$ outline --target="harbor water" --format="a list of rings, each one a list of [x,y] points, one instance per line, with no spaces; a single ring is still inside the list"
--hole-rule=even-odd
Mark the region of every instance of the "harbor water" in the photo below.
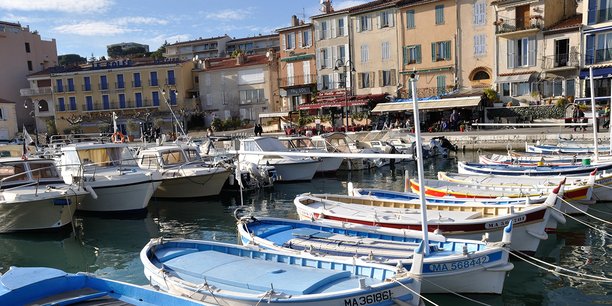
[[[332,177],[317,177],[310,182],[275,185],[272,189],[248,192],[241,195],[237,192],[222,192],[221,196],[195,200],[180,200],[176,201],[153,199],[146,214],[124,218],[76,215],[73,229],[60,233],[0,234],[0,272],[4,272],[11,266],[43,266],[56,268],[71,272],[85,271],[103,277],[139,284],[147,284],[139,257],[140,249],[153,237],[178,237],[238,243],[233,211],[242,205],[250,209],[257,216],[298,218],[292,202],[297,193],[347,193],[347,182],[353,182],[356,187],[372,187],[402,191],[405,169],[412,177],[416,177],[416,166],[414,162],[397,163],[393,171],[389,166],[357,172],[338,172]],[[548,267],[544,270],[514,257],[512,261],[516,267],[508,273],[503,293],[499,295],[467,295],[472,299],[488,305],[591,305],[612,304],[612,284],[585,281],[579,278],[572,279],[554,274],[554,268]],[[539,260],[586,274],[610,278],[612,274],[612,238],[568,218],[567,224],[562,225],[541,244],[536,255]],[[424,164],[426,178],[434,178],[439,171],[457,172],[457,159],[471,161],[477,158],[476,153],[468,152],[449,159],[438,158],[427,160]],[[424,295],[438,305],[480,305],[463,297],[451,294]],[[597,203],[589,213],[605,220],[612,220],[612,203]],[[579,216],[578,220],[588,222],[601,230],[607,228],[602,222]]]

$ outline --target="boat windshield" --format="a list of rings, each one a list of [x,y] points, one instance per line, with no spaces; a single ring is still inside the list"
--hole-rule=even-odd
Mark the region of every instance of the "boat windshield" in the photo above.
[[[29,166],[32,172],[32,176],[35,180],[42,179],[62,179],[56,167],[53,163],[50,162],[38,163],[29,163]]]
[[[29,179],[27,175],[24,163],[4,163],[0,165],[0,180],[3,182],[9,182],[26,181]]]
[[[187,162],[187,161],[181,150],[170,150],[172,151],[168,151],[162,152],[162,160],[164,165],[166,166],[181,165]]]
[[[135,160],[128,148],[129,147],[102,147],[104,148],[83,149],[77,151],[80,160],[83,165],[90,165],[100,167],[107,167],[130,166],[136,166]]]
[[[197,150],[193,149],[185,149],[184,152],[187,157],[187,160],[191,162],[196,161],[201,161],[201,158]]]

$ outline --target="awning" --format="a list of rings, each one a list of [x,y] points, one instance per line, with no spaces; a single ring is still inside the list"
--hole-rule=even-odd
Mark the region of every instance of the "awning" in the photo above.
[[[298,108],[300,110],[317,109],[322,108],[337,107],[354,106],[367,105],[369,100],[365,100],[361,99],[362,100],[350,100],[346,101],[342,100],[342,101],[338,100],[330,102],[318,103],[312,103],[299,105]]]
[[[536,72],[536,73],[523,74],[504,76],[498,76],[496,82],[497,83],[513,83],[530,82],[536,82],[539,75],[540,74]]]
[[[419,110],[436,110],[467,107],[474,107],[478,106],[481,100],[481,96],[472,96],[469,97],[441,99],[418,101],[418,106]],[[412,101],[403,101],[399,102],[378,103],[371,112],[383,112],[406,111],[413,111],[413,106]]]
[[[593,68],[593,77],[594,79],[603,78],[612,78],[612,67],[602,67],[600,68]],[[580,71],[580,79],[588,79],[590,74],[589,69],[584,69]]]
[[[273,113],[261,113],[259,114],[259,118],[273,118],[289,116],[289,113],[287,112],[277,112]]]

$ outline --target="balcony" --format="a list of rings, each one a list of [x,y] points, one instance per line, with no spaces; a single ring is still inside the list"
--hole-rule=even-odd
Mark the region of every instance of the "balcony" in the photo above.
[[[578,53],[566,53],[564,54],[557,54],[549,56],[543,56],[542,61],[541,68],[544,70],[557,70],[574,69],[579,67],[580,62],[580,58]]]
[[[93,108],[89,110],[86,104],[82,105],[83,112],[87,113],[88,112],[110,111],[138,109],[149,108],[158,108],[158,106],[153,105],[153,101],[148,99],[143,99],[139,104],[134,100],[126,100],[123,106],[119,101],[109,101],[108,107],[105,108],[104,103],[98,102],[93,103]]]
[[[20,95],[24,97],[28,97],[44,95],[48,95],[52,94],[53,91],[51,87],[41,87],[39,88],[28,88],[20,89]]]
[[[535,16],[529,19],[511,19],[501,18],[493,23],[496,27],[496,34],[500,36],[510,35],[515,34],[521,34],[525,33],[536,32],[542,29],[544,25],[543,18]]]
[[[306,75],[299,75],[291,77],[283,78],[280,79],[280,87],[286,87],[297,86],[308,85],[316,83],[317,78],[316,74],[310,74]]]

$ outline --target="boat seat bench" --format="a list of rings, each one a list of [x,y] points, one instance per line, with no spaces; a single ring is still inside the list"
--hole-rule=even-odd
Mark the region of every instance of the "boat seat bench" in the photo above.
[[[347,289],[356,287],[358,283],[356,280],[347,282],[351,277],[351,272],[344,271],[323,270],[271,262],[245,257],[240,257],[210,250],[187,253],[162,262],[164,266],[173,270],[177,273],[185,275],[202,283],[206,282],[229,286],[234,289],[238,288],[255,291],[269,291],[272,283],[274,290],[293,295],[300,295],[317,293],[328,288],[341,286]]]

